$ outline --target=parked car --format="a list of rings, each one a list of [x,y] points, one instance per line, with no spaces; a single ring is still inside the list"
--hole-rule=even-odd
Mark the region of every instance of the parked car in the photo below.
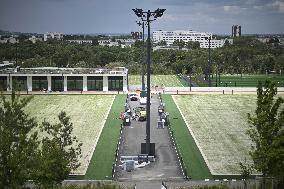
[[[137,94],[129,94],[129,97],[130,101],[138,101],[139,97]]]

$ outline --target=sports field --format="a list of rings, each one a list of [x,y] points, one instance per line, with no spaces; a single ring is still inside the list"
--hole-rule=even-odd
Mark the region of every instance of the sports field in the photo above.
[[[258,83],[258,81],[262,81],[263,82],[266,80],[270,80],[275,82],[277,87],[284,87],[284,75],[269,74],[267,75],[249,75],[245,74],[241,75],[240,74],[236,75],[232,75],[228,74],[226,75],[220,75],[220,79],[218,75],[217,78],[217,86],[226,87],[226,86],[231,87],[256,87]],[[216,75],[213,75],[212,82],[212,86],[216,86]]]
[[[35,117],[40,123],[45,119],[52,123],[57,123],[59,122],[57,117],[60,112],[65,111],[67,115],[71,117],[71,121],[73,124],[74,129],[73,132],[83,144],[82,149],[82,158],[80,158],[81,166],[73,174],[85,174],[97,143],[100,134],[102,130],[112,103],[113,103],[114,97],[113,95],[36,95],[26,108],[27,112],[33,117]]]
[[[151,75],[151,86],[157,86],[162,87],[160,86],[171,87],[183,87],[182,83],[180,81],[176,75]],[[141,76],[139,75],[129,75],[129,85],[141,85]],[[145,77],[145,84],[147,84],[146,82],[147,80],[145,75]]]
[[[196,139],[197,145],[205,157],[205,163],[206,161],[212,175],[225,175],[240,174],[239,162],[244,161],[245,157],[249,162],[251,160],[249,153],[251,142],[246,133],[247,128],[248,130],[247,113],[253,113],[256,106],[256,95],[183,95],[181,96],[173,96],[173,98],[180,110],[192,134]]]

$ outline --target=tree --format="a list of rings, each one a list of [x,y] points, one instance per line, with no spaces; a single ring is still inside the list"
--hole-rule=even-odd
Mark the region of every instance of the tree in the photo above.
[[[160,46],[167,46],[167,42],[164,40],[160,41],[155,45]]]
[[[248,163],[247,162],[246,158],[244,162],[240,162],[239,164],[241,169],[241,174],[244,181],[244,189],[247,189],[247,178],[248,180],[251,174],[253,169],[253,165],[252,165]]]
[[[44,137],[42,141],[42,147],[37,155],[36,170],[34,173],[34,180],[38,185],[43,186],[47,188],[52,188],[60,183],[67,178],[70,173],[75,170],[80,166],[78,159],[81,155],[81,149],[82,143],[79,143],[76,137],[71,135],[72,134],[73,126],[70,121],[70,117],[66,116],[66,112],[61,112],[58,116],[60,123],[53,125],[45,121],[43,123],[41,129],[49,135]]]
[[[257,107],[254,116],[248,115],[250,126],[248,133],[254,144],[252,146],[250,154],[254,162],[254,165],[257,170],[262,172],[264,179],[264,187],[265,185],[265,176],[271,176],[276,178],[279,184],[280,188],[283,188],[284,176],[284,114],[284,110],[283,106],[284,102],[283,98],[279,97],[275,100],[274,98],[277,92],[277,87],[276,89],[275,84],[270,81],[265,81],[264,85],[259,81],[257,92]]]
[[[179,47],[179,49],[180,51],[183,47],[184,49],[185,43],[183,40],[175,40],[173,43],[173,45],[175,45]]]
[[[92,45],[94,46],[98,46],[99,44],[98,38],[94,38],[93,40],[92,38]]]
[[[35,120],[31,118],[24,112],[23,108],[29,103],[32,98],[21,98],[13,91],[10,99],[6,99],[6,97],[1,94],[0,111],[0,188],[18,188],[24,185],[25,181],[29,179],[32,171],[32,167],[35,160],[36,155],[38,146],[38,141],[37,132],[34,132],[35,128],[38,126]]]

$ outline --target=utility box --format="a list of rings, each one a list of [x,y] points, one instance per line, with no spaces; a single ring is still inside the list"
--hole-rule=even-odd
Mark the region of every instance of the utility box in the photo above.
[[[124,169],[125,170],[129,172],[133,171],[135,168],[135,161],[133,160],[127,160],[126,162],[125,160]]]

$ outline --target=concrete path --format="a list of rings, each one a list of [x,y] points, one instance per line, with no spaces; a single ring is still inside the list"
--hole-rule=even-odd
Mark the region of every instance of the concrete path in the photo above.
[[[151,143],[156,143],[156,161],[148,165],[143,168],[136,169],[131,172],[127,172],[118,168],[116,170],[116,181],[160,181],[158,182],[152,182],[161,184],[162,181],[183,181],[183,177],[181,173],[180,167],[178,165],[177,157],[176,153],[173,148],[172,144],[170,140],[167,128],[163,129],[157,129],[158,112],[158,108],[159,102],[157,95],[154,95],[151,100],[152,104],[151,105],[151,136]],[[120,147],[119,153],[119,157],[122,155],[137,155],[141,153],[141,143],[145,142],[146,130],[146,121],[142,122],[132,120],[131,126],[124,127],[123,140]],[[131,109],[139,105],[139,101],[135,102],[130,102]]]

